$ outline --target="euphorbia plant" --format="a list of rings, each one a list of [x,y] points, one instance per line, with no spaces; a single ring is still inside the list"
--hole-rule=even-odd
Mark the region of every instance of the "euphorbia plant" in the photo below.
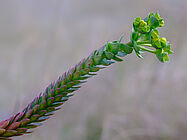
[[[170,61],[168,55],[172,53],[169,42],[163,37],[160,38],[158,29],[164,25],[164,21],[158,14],[150,13],[144,20],[139,17],[134,20],[133,25],[130,42],[126,43],[122,43],[122,37],[117,41],[108,42],[104,46],[99,49],[94,51],[86,58],[81,61],[67,72],[60,76],[57,81],[53,82],[37,97],[22,111],[14,115],[8,119],[0,122],[0,140],[7,140],[14,136],[19,136],[30,132],[29,130],[33,128],[37,127],[44,121],[50,117],[56,110],[60,109],[60,106],[66,102],[75,90],[79,89],[81,84],[86,82],[86,78],[87,79],[97,74],[96,72],[116,62],[124,61],[121,58],[133,52],[133,49],[138,57],[142,58],[141,53],[144,52],[149,52],[155,54],[158,59],[162,62]]]

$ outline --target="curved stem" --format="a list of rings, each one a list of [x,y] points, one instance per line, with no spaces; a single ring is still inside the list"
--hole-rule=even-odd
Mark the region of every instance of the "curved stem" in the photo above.
[[[150,44],[150,42],[148,41],[137,41],[138,46],[139,45],[146,44]]]
[[[155,55],[156,52],[157,51],[146,48],[142,46],[140,46],[138,45],[137,47],[142,50],[152,53],[154,53]]]
[[[149,49],[145,47],[142,47],[145,46],[147,46],[152,47],[151,43],[150,45],[148,44],[143,44],[143,42],[141,42],[137,42],[138,45],[136,46],[140,49],[151,53],[154,53],[155,55],[156,51],[154,50]],[[131,47],[133,47],[133,44],[131,42],[129,42],[127,43],[125,44]],[[142,45],[144,46],[140,46],[141,43],[142,43]]]
[[[153,47],[151,44],[142,44],[142,46]]]

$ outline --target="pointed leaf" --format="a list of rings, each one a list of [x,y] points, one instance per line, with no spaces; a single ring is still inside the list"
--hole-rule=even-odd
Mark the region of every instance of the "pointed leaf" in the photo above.
[[[26,125],[30,122],[30,119],[24,119],[20,121],[21,125],[20,123],[20,127],[22,127]]]
[[[9,125],[9,121],[7,120],[3,120],[5,121],[1,121],[0,124],[0,128],[5,128]]]
[[[19,122],[15,122],[13,123],[9,126],[8,126],[7,130],[13,130],[19,127],[21,123]]]
[[[47,106],[50,106],[54,101],[54,97],[50,97],[47,101]]]
[[[32,115],[30,119],[30,122],[34,122],[35,121],[41,116],[37,114],[34,115]]]
[[[5,133],[6,130],[1,128],[0,129],[0,136]]]
[[[16,129],[17,133],[18,134],[24,133],[28,130],[26,128],[18,128]]]
[[[123,60],[116,56],[115,55],[112,59],[119,62],[123,61]]]
[[[16,130],[8,130],[1,136],[5,137],[9,137],[14,136],[18,133],[17,132]]]

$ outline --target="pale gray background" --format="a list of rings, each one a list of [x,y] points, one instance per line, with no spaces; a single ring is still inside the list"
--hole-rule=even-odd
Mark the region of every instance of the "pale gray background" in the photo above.
[[[145,54],[143,60],[137,58],[134,53],[126,57],[124,62],[116,64],[100,72],[99,75],[93,78],[77,92],[75,96],[63,106],[62,110],[58,111],[54,117],[48,121],[41,127],[34,130],[35,132],[31,135],[15,138],[15,140],[186,140],[187,136],[187,71],[187,0],[1,0],[0,3],[0,107],[0,120],[8,118],[11,114],[19,111],[46,87],[51,81],[56,80],[59,75],[66,71],[95,49],[100,47],[109,40],[117,40],[122,34],[126,34],[124,41],[129,41],[129,37],[132,25],[133,19],[138,16],[144,17],[151,11],[159,11],[162,17],[164,17],[166,25],[161,32],[163,36],[167,36],[173,45],[173,49],[175,53],[171,56],[171,62],[166,64],[161,64],[152,54]]]

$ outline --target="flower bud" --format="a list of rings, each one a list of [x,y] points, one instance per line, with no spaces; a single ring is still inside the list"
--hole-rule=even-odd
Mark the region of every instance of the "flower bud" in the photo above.
[[[164,25],[164,20],[161,20],[160,22],[160,26],[159,27],[165,26]]]
[[[167,41],[165,37],[161,37],[163,38],[160,38],[161,45],[162,47],[166,47],[166,45]]]
[[[134,20],[133,24],[136,28],[140,23],[141,19],[142,18],[138,17]]]

